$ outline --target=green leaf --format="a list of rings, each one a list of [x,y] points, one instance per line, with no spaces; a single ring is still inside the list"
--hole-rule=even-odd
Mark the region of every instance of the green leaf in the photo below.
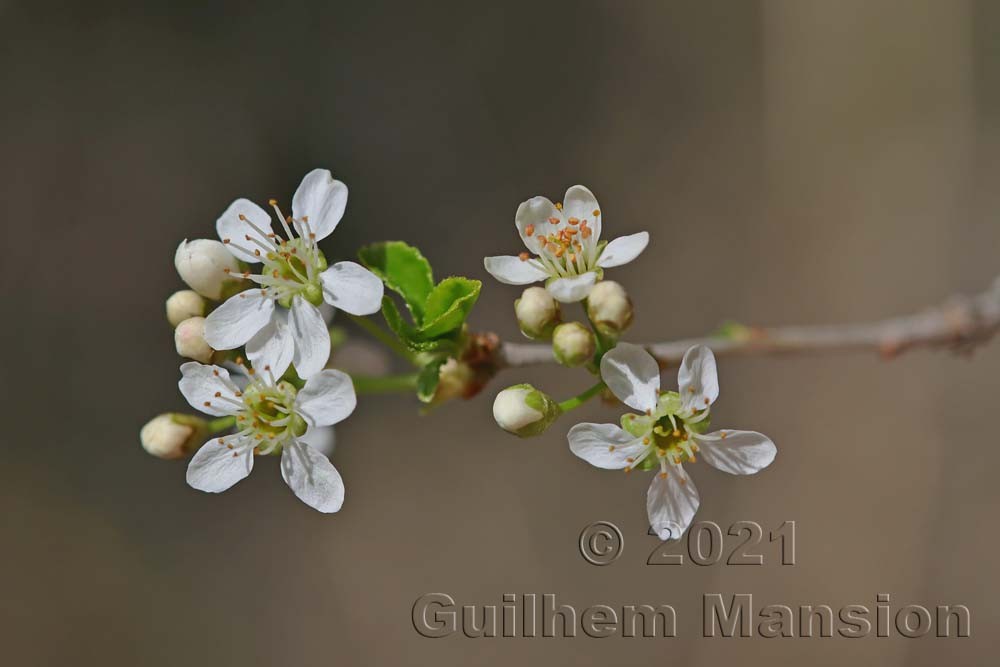
[[[415,335],[415,331],[411,325],[404,320],[395,303],[392,298],[388,296],[384,296],[382,302],[382,314],[388,326],[404,344],[413,339]]]
[[[424,316],[424,305],[434,286],[432,271],[430,264],[417,249],[401,241],[389,241],[369,245],[360,249],[358,255],[361,262],[381,279],[388,287],[401,295],[405,301],[416,323],[422,323]]]
[[[446,358],[442,357],[433,361],[425,366],[420,373],[417,380],[417,395],[420,401],[427,403],[432,401],[436,392],[440,377],[439,370]]]
[[[423,322],[418,331],[422,339],[436,338],[454,331],[461,327],[478,298],[482,282],[462,277],[449,277],[434,287],[426,299]]]

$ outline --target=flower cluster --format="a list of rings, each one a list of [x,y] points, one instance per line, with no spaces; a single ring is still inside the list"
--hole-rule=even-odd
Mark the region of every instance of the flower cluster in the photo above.
[[[568,189],[562,204],[537,196],[520,205],[514,222],[529,251],[517,257],[486,257],[485,268],[502,283],[520,285],[545,280],[546,288],[529,287],[514,304],[520,331],[528,338],[551,341],[553,359],[564,366],[585,367],[599,380],[592,388],[560,404],[531,385],[515,385],[500,392],[494,401],[494,418],[505,431],[524,437],[541,434],[563,414],[604,391],[640,413],[622,416],[621,425],[582,423],[571,428],[567,436],[572,453],[597,467],[630,471],[637,469],[655,472],[647,494],[647,513],[650,526],[662,540],[679,538],[689,526],[700,504],[697,490],[682,466],[696,461],[698,452],[712,467],[734,474],[752,474],[769,465],[776,455],[775,445],[764,435],[750,431],[723,430],[707,434],[711,406],[719,394],[715,357],[709,348],[698,345],[688,350],[681,363],[677,391],[661,392],[659,363],[642,347],[617,341],[634,320],[633,304],[621,284],[603,279],[603,269],[628,263],[644,250],[649,240],[646,231],[601,243],[602,216],[596,199],[589,189],[578,185]],[[563,322],[560,304],[582,301],[586,322]]]
[[[167,319],[175,328],[176,352],[192,361],[181,365],[180,391],[194,408],[218,419],[211,421],[188,415],[164,414],[152,419],[139,433],[145,450],[161,458],[179,458],[195,453],[188,466],[187,481],[193,488],[209,492],[221,492],[249,474],[255,456],[281,455],[281,474],[300,500],[322,512],[337,512],[343,502],[344,486],[339,474],[328,459],[334,440],[331,426],[349,416],[357,403],[351,378],[341,371],[326,369],[332,349],[325,308],[330,318],[334,308],[355,315],[369,315],[381,309],[384,283],[369,270],[349,260],[330,265],[317,244],[335,230],[346,210],[348,188],[324,169],[309,171],[292,197],[291,215],[286,217],[274,199],[270,201],[277,227],[268,212],[248,199],[236,199],[215,223],[219,240],[201,239],[181,242],[174,257],[179,276],[191,288],[173,294],[166,302]]]
[[[418,249],[399,240],[375,243],[359,249],[358,260],[330,264],[318,244],[335,230],[347,209],[347,186],[319,168],[307,174],[293,196],[288,217],[274,199],[267,203],[273,214],[248,199],[236,199],[215,222],[218,239],[183,240],[175,253],[176,270],[189,288],[167,298],[166,309],[178,354],[190,360],[181,366],[180,392],[200,415],[165,413],[149,421],[139,433],[144,449],[163,459],[190,458],[186,480],[192,488],[213,493],[224,491],[250,474],[257,456],[279,456],[281,475],[298,499],[321,512],[338,512],[344,500],[343,479],[330,461],[334,440],[333,425],[349,417],[357,403],[357,392],[409,391],[431,409],[451,400],[472,397],[505,365],[505,349],[494,333],[470,331],[467,320],[481,290],[480,281],[456,275],[436,281],[429,261]],[[708,431],[711,407],[719,393],[715,359],[708,347],[692,346],[681,363],[677,391],[660,391],[660,365],[644,348],[619,341],[634,321],[634,305],[622,284],[605,278],[605,270],[631,262],[645,250],[650,236],[644,231],[603,241],[604,213],[590,189],[578,184],[568,189],[561,203],[535,196],[519,205],[513,222],[527,250],[518,255],[485,257],[485,270],[505,284],[529,285],[514,302],[514,313],[522,335],[550,347],[552,362],[590,372],[596,383],[561,403],[530,384],[516,384],[499,392],[493,403],[494,420],[505,430],[524,438],[542,434],[564,415],[599,394],[634,409],[616,424],[579,423],[567,432],[571,452],[598,468],[655,472],[646,496],[650,525],[662,539],[678,538],[691,523],[699,504],[698,492],[683,467],[702,457],[713,467],[734,474],[752,474],[771,464],[776,450],[770,439],[753,431]],[[347,349],[346,332],[329,324],[338,309],[412,367],[407,375],[352,376],[331,366],[331,349]],[[381,311],[385,328],[362,318]],[[579,320],[563,312],[579,302]]]

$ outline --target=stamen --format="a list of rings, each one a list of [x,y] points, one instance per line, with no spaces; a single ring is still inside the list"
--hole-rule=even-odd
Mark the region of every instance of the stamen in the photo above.
[[[272,243],[270,243],[271,238],[275,237],[275,234],[266,232],[243,214],[239,214],[239,219],[247,224],[259,234],[263,237],[268,240],[270,244],[270,249],[274,250],[276,246]]]
[[[234,248],[243,252],[247,254],[260,256],[259,250],[246,248],[232,242],[230,238],[225,238],[222,242],[226,245],[230,245]]]
[[[525,234],[530,237],[534,234],[534,230],[535,228],[533,224],[530,224],[526,226],[525,230]]]

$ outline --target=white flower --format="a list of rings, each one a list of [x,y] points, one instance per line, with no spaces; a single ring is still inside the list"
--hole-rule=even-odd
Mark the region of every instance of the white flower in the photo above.
[[[776,456],[776,447],[770,439],[758,432],[729,430],[707,433],[710,407],[719,394],[715,357],[709,348],[697,344],[686,352],[678,373],[679,392],[660,392],[659,368],[654,358],[640,346],[621,343],[602,357],[601,375],[608,388],[626,405],[645,414],[627,414],[622,417],[622,428],[611,424],[579,423],[568,432],[568,440],[573,453],[595,466],[606,469],[623,469],[627,472],[635,468],[657,471],[647,493],[647,511],[650,525],[661,539],[677,539],[688,528],[699,506],[699,495],[693,482],[686,475],[681,463],[696,461],[696,451],[713,467],[732,474],[753,474],[768,466]]]
[[[321,432],[350,415],[356,406],[356,396],[350,376],[336,370],[324,370],[310,377],[300,391],[286,381],[277,382],[268,367],[263,374],[247,370],[247,382],[242,389],[225,368],[190,362],[181,365],[180,391],[194,408],[213,416],[236,416],[236,433],[208,440],[192,458],[187,471],[187,484],[198,490],[215,493],[226,490],[250,474],[255,456],[281,452],[281,472],[285,481],[299,499],[317,510],[327,513],[339,511],[344,499],[344,486],[340,475],[324,454],[314,447],[321,446],[332,450],[332,435]]]
[[[355,315],[368,315],[380,310],[383,293],[383,284],[373,273],[353,262],[345,261],[329,266],[317,243],[331,234],[343,216],[347,200],[347,187],[326,170],[316,169],[306,175],[293,197],[291,217],[285,218],[274,200],[270,202],[279,220],[283,235],[273,232],[270,214],[246,198],[234,201],[217,221],[217,232],[226,246],[240,261],[263,264],[260,274],[242,274],[262,287],[234,295],[208,316],[205,334],[210,345],[217,350],[233,349],[245,345],[248,357],[256,367],[270,366],[276,377],[281,377],[292,363],[300,377],[306,378],[320,371],[327,363],[330,352],[329,332],[318,306],[324,302]]]
[[[503,284],[521,285],[547,280],[546,287],[557,300],[568,303],[582,300],[603,274],[602,269],[623,265],[635,259],[646,247],[649,238],[648,231],[614,239],[609,243],[600,242],[602,224],[601,211],[596,199],[589,189],[577,184],[567,190],[562,204],[554,204],[545,197],[537,196],[522,203],[516,213],[515,224],[528,250],[519,256],[497,256],[484,258],[485,269]]]

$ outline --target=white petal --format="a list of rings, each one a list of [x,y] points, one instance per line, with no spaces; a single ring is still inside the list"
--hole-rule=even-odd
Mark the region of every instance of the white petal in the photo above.
[[[356,263],[344,260],[333,265],[320,275],[324,298],[327,303],[354,315],[368,315],[380,311],[384,288],[381,280],[368,270]]]
[[[678,539],[690,525],[699,507],[699,496],[692,479],[686,475],[680,465],[672,465],[665,480],[658,472],[654,476],[647,493],[647,514],[650,525],[661,540]]]
[[[198,490],[213,493],[225,491],[249,475],[253,467],[253,447],[249,446],[236,447],[232,450],[213,439],[204,444],[194,456],[188,465],[186,477],[188,485]]]
[[[718,398],[719,390],[716,362],[714,355],[710,349],[703,345],[696,345],[688,349],[683,358],[678,373],[678,386],[684,408],[702,410],[709,406]]]
[[[259,253],[264,253],[266,248],[274,245],[253,226],[267,234],[272,232],[270,215],[258,205],[247,199],[236,199],[217,220],[216,229],[219,237],[233,255],[244,261],[253,263],[262,261]],[[257,242],[245,239],[248,235]],[[242,213],[246,220],[239,218]]]
[[[320,512],[329,513],[338,511],[343,503],[345,490],[340,474],[324,455],[305,444],[294,440],[283,448],[281,460],[281,470],[283,479],[299,499]]]
[[[776,455],[776,446],[768,437],[758,432],[731,430],[724,430],[702,435],[696,434],[692,436],[698,444],[702,458],[712,466],[727,473],[745,475],[756,473],[772,463]]]
[[[596,283],[597,276],[595,272],[587,272],[587,273],[569,278],[560,278],[553,280],[546,285],[546,288],[553,297],[557,300],[564,303],[574,303],[586,298],[594,284]]]
[[[351,414],[356,406],[357,400],[351,377],[339,370],[327,369],[316,374],[308,379],[296,398],[296,410],[311,426],[326,426],[338,423]]]
[[[330,459],[335,450],[336,444],[335,428],[331,426],[325,426],[323,427],[309,427],[305,433],[297,439],[301,442]]]
[[[657,406],[660,383],[659,368],[655,359],[642,347],[627,343],[620,343],[603,356],[600,364],[601,376],[612,393],[628,406],[640,411],[654,410]]]
[[[539,254],[539,245],[538,241],[540,237],[558,233],[566,224],[564,215],[548,198],[536,196],[520,204],[515,215],[515,225],[527,249],[535,254]],[[555,224],[551,223],[554,218],[557,222]],[[531,234],[527,234],[530,229]]]
[[[522,261],[518,256],[494,256],[484,258],[484,264],[487,271],[495,278],[502,283],[512,285],[525,285],[546,279],[550,276],[541,266],[537,260]]]
[[[348,190],[345,184],[333,178],[330,172],[324,169],[314,169],[305,176],[293,197],[292,208],[292,215],[297,221],[307,216],[309,228],[317,241],[322,240],[333,232],[343,216],[348,198]]]
[[[581,221],[587,221],[588,226],[593,230],[592,242],[596,243],[601,235],[601,219],[604,215],[595,215],[594,211],[600,211],[600,207],[596,198],[589,189],[581,185],[574,185],[567,190],[563,202],[563,214],[568,219],[575,218]]]
[[[216,350],[233,349],[242,346],[269,323],[274,312],[274,304],[271,298],[262,294],[260,290],[255,288],[241,292],[231,297],[218,308],[211,312],[206,319],[204,335],[207,342]]]
[[[598,266],[605,268],[615,267],[629,263],[644,251],[649,241],[649,232],[640,232],[635,234],[617,238],[611,241],[603,250],[597,262]]]
[[[275,378],[280,378],[292,362],[295,346],[284,309],[276,309],[268,323],[246,343],[246,352],[254,369],[263,369],[269,366]]]
[[[324,368],[330,356],[330,339],[328,329],[318,308],[298,295],[293,300],[288,322],[290,335],[294,342],[294,352],[293,361],[297,374],[303,378],[308,378]]]
[[[182,377],[178,384],[179,390],[192,407],[207,414],[215,416],[234,415],[238,410],[238,406],[228,401],[222,400],[215,395],[220,392],[223,396],[235,399],[234,386],[226,369],[218,366],[201,364],[196,362],[186,362],[180,366]]]
[[[622,469],[628,466],[645,448],[641,437],[637,438],[617,426],[610,424],[581,423],[572,427],[567,435],[571,451],[576,455],[594,466],[605,469]]]

